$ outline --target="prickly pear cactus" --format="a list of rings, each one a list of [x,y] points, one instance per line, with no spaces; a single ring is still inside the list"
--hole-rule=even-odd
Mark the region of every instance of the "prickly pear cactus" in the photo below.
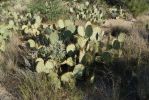
[[[0,26],[0,51],[4,52],[5,51],[6,43],[9,39],[10,37],[11,39],[12,33],[11,29],[13,28],[14,24],[12,20],[11,20],[7,26],[7,24],[1,25]]]
[[[85,68],[84,65],[80,64],[79,64],[75,66],[73,71],[73,75],[78,79],[82,77],[83,76],[83,72]]]
[[[70,7],[70,9],[69,9],[71,14],[75,14],[76,18],[80,20],[82,20],[91,21],[92,23],[99,24],[103,24],[104,23],[104,19],[105,11],[96,5],[89,5],[91,4],[87,1],[82,3],[76,4],[76,2],[73,2]]]
[[[118,37],[115,38],[111,36],[111,37],[106,36],[106,35],[102,29],[98,26],[94,27],[91,23],[96,19],[90,20],[83,26],[84,25],[75,25],[74,21],[70,20],[61,20],[63,19],[58,20],[56,24],[51,25],[46,23],[42,23],[42,19],[39,15],[27,13],[26,15],[20,16],[17,15],[19,21],[15,20],[15,21],[10,20],[9,23],[8,27],[0,28],[0,50],[3,51],[5,50],[5,44],[7,39],[10,38],[10,34],[8,34],[10,29],[17,29],[14,26],[18,25],[18,31],[20,31],[22,36],[23,36],[22,42],[24,42],[24,44],[28,45],[28,55],[30,59],[29,59],[31,66],[35,67],[36,72],[41,73],[45,73],[56,82],[53,83],[55,84],[57,88],[61,88],[61,83],[65,86],[74,87],[76,82],[76,80],[81,79],[84,74],[87,73],[89,67],[93,67],[91,65],[95,63],[95,61],[103,64],[107,64],[111,63],[114,58],[119,57],[122,55],[122,47],[126,37],[125,33],[121,33]],[[102,10],[100,13],[96,7],[96,6],[92,7],[93,11],[94,12],[90,12],[91,10],[89,3],[86,2],[85,4],[81,5],[79,5],[77,9],[81,9],[77,12],[77,14],[81,14],[84,18],[86,17],[85,21],[86,20],[90,19],[92,15],[95,15],[97,22],[102,20],[103,19],[103,15]],[[74,7],[71,11],[75,11]],[[93,14],[89,16],[85,14]],[[92,82],[94,78],[95,77],[92,77]],[[89,10],[85,9],[89,7]],[[3,33],[8,33],[6,34]],[[63,70],[66,69],[65,71]]]

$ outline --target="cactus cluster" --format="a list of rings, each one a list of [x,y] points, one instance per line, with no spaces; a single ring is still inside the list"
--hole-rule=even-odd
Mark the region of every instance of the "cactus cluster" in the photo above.
[[[74,2],[72,3],[70,8],[69,9],[70,13],[75,14],[77,19],[82,20],[84,20],[89,21],[93,23],[97,24],[101,25],[100,24],[104,23],[105,15],[104,17],[105,13],[104,10],[100,7],[97,5],[91,5],[87,0],[86,2],[78,4],[75,3],[77,2]]]
[[[120,18],[124,19],[128,19],[128,14],[125,10],[120,7],[120,8],[113,7],[108,9],[110,10],[108,12],[110,17],[115,19]]]
[[[66,52],[64,43],[60,40],[59,31],[53,28],[55,27],[54,25],[50,25],[42,23],[42,18],[40,16],[36,15],[32,15],[29,13],[24,16],[26,17],[22,19],[24,20],[20,22],[21,27],[20,28],[21,31],[23,36],[23,39],[28,47],[29,48],[32,50],[37,52],[37,54],[35,58],[39,57],[43,58],[47,60],[47,59],[51,59],[55,60],[60,61],[65,57]]]
[[[9,39],[9,37],[10,39],[12,35],[12,31],[13,29],[14,31],[15,27],[13,20],[8,20],[10,21],[6,24],[1,24],[0,27],[0,51],[4,52],[5,50],[6,43]]]
[[[29,7],[30,8],[30,12],[33,13],[40,13],[40,15],[42,15],[44,20],[47,21],[48,19],[52,21],[54,21],[58,19],[63,16],[63,17],[66,16],[66,11],[65,7],[63,7],[64,5],[62,1],[63,0],[36,0],[32,1]]]
[[[19,13],[15,12],[11,12],[8,8],[7,6],[12,3],[9,2],[7,1],[4,2],[1,2],[0,7],[0,14],[1,12],[0,19],[0,51],[3,52],[5,51],[7,42],[9,42],[9,40],[14,33],[19,29],[19,24],[18,26],[19,21],[18,19]]]
[[[72,20],[61,20],[63,19],[58,20],[56,24],[51,25],[43,24],[41,19],[40,16],[34,15],[33,18],[28,17],[28,22],[23,22],[21,30],[25,38],[26,35],[26,38],[24,39],[28,45],[30,50],[33,51],[37,51],[37,55],[33,58],[35,63],[35,68],[38,73],[44,72],[45,73],[49,73],[49,76],[51,72],[56,74],[57,77],[61,73],[63,73],[59,78],[63,84],[67,84],[68,85],[73,86],[76,79],[80,79],[82,78],[86,68],[92,63],[96,62],[97,61],[105,63],[109,63],[111,62],[113,58],[121,56],[122,52],[121,48],[122,48],[124,40],[125,40],[125,35],[124,33],[120,33],[118,37],[112,37],[111,35],[107,36],[103,33],[105,32],[100,29],[100,27],[93,27],[90,21],[87,22],[85,26],[78,25],[77,27]],[[67,66],[69,70],[67,70],[64,74],[62,71],[62,66]],[[33,20],[33,22],[30,21]]]
[[[111,35],[108,36],[103,33],[105,32],[99,28],[101,27],[95,26],[97,27],[93,27],[92,23],[89,21],[83,26],[79,25],[75,25],[74,21],[70,20],[61,20],[63,19],[58,20],[56,24],[50,24],[44,23],[43,24],[42,19],[39,15],[28,13],[25,14],[20,16],[16,14],[12,16],[14,20],[14,21],[9,21],[9,27],[5,29],[15,29],[14,25],[15,26],[17,26],[16,30],[22,33],[22,46],[24,46],[28,49],[28,53],[27,51],[29,57],[27,58],[32,68],[33,69],[34,69],[39,73],[46,73],[49,77],[50,75],[53,80],[55,80],[55,85],[57,85],[57,87],[60,87],[61,83],[68,86],[73,87],[75,84],[76,80],[77,80],[81,79],[86,71],[86,70],[92,63],[97,62],[101,62],[105,64],[107,64],[111,62],[114,58],[119,57],[121,56],[122,52],[122,47],[126,36],[125,33],[120,33],[118,37],[114,37]],[[1,36],[3,31],[1,30],[0,29]],[[19,19],[15,20],[15,17]],[[91,77],[91,80],[93,80],[93,77]]]
[[[112,7],[108,9],[105,8],[100,5],[94,4],[90,4],[88,0],[85,0],[87,1],[81,3],[77,3],[77,1],[72,1],[70,4],[69,11],[72,15],[73,13],[77,19],[82,20],[89,21],[95,24],[96,24],[100,25],[104,23],[107,18],[112,18],[116,19],[118,18],[127,19],[129,18],[128,14],[129,15],[125,10],[120,7],[119,8],[117,7]]]

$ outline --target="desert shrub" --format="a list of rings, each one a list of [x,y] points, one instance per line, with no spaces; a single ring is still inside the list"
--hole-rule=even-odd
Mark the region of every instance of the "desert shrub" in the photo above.
[[[66,13],[66,9],[63,9],[66,7],[62,7],[65,5],[63,5],[61,0],[36,0],[32,2],[30,6],[30,9],[32,13],[38,13],[38,12],[46,19],[48,19],[52,21],[58,19],[60,17],[64,17],[66,15],[65,11]]]
[[[52,80],[44,74],[43,73],[41,74],[34,73],[29,71],[30,72],[24,73],[22,73],[23,79],[21,82],[21,84],[19,86],[19,90],[21,94],[22,99],[25,100],[67,100],[65,99],[72,100],[82,100],[83,98],[82,92],[76,89],[71,90],[69,89],[60,89],[56,88],[53,84],[53,80]]]
[[[130,63],[131,66],[135,66],[135,68],[140,65],[143,64],[147,64],[148,62],[147,60],[149,56],[148,55],[148,51],[149,53],[148,49],[147,42],[140,34],[139,36],[139,33],[135,31],[136,32],[132,32],[130,36],[129,35],[124,44],[124,53],[123,53],[125,58],[126,58],[128,62],[128,67]]]
[[[139,15],[143,13],[149,9],[149,3],[147,3],[147,0],[126,0],[125,5],[126,3],[126,5],[130,10],[133,14],[135,16]]]

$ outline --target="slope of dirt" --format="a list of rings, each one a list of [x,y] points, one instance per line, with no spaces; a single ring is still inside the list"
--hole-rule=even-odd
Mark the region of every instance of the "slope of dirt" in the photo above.
[[[132,28],[134,22],[132,21],[127,21],[123,19],[109,19],[107,20],[106,20],[104,24],[101,26],[106,27],[116,27],[117,26],[127,28]]]

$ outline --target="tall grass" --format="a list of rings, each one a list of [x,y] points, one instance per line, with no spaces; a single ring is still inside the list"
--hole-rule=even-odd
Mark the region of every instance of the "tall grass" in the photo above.
[[[23,74],[23,79],[19,87],[20,93],[21,91],[21,96],[23,100],[82,100],[83,98],[82,92],[76,89],[72,89],[74,90],[63,88],[59,89],[55,88],[54,84],[53,86],[53,82],[48,76],[47,78],[45,74],[39,74],[31,72],[29,74],[28,72]]]

